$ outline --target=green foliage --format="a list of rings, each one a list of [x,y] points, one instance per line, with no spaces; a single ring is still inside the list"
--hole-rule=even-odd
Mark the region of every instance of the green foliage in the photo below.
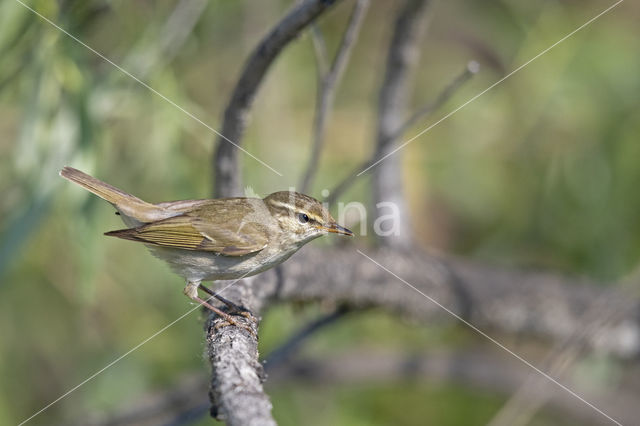
[[[311,426],[337,425],[362,426],[380,426],[395,424],[407,426],[431,424],[445,426],[457,426],[486,425],[504,402],[501,396],[448,385],[429,384],[412,381],[388,383],[372,383],[338,386],[333,385],[313,386],[297,384],[276,389],[273,394],[275,400],[274,415],[279,424],[283,426],[304,424]],[[534,426],[553,425],[570,425],[570,421],[555,417],[537,416],[530,424]]]
[[[122,226],[108,205],[56,177],[61,166],[71,164],[150,201],[209,196],[214,135],[209,130],[14,1],[0,2],[0,335],[0,424],[14,424],[29,416],[191,308],[181,293],[182,282],[136,244],[104,238],[102,233]],[[640,199],[637,195],[640,153],[638,9],[624,3],[418,139],[402,151],[415,231],[426,246],[496,263],[551,268],[612,282],[634,269],[640,252]],[[279,1],[247,2],[210,2],[180,47],[168,54],[160,43],[177,2],[36,1],[30,3],[36,10],[216,129],[239,70],[252,47],[291,3]],[[426,39],[412,97],[416,105],[433,98],[470,59],[481,61],[483,71],[438,113],[406,134],[411,137],[598,13],[605,6],[600,2],[490,2],[439,2]],[[276,415],[283,424],[301,424],[313,411],[318,424],[436,424],[451,425],[482,424],[500,407],[504,397],[446,385],[400,383],[336,385],[319,389],[293,384],[272,390]],[[305,35],[282,54],[259,92],[243,147],[284,174],[282,179],[244,155],[242,160],[245,182],[261,195],[297,184],[308,154],[315,92],[315,69],[309,41]],[[32,423],[47,424],[80,419],[88,412],[111,412],[148,392],[168,388],[186,371],[203,371],[201,322],[194,312],[70,395]],[[377,92],[382,76],[394,2],[375,2],[337,96],[313,196],[332,186],[371,153],[374,134]],[[400,351],[426,350],[437,345],[463,345],[472,337],[451,329],[398,327],[397,320],[367,311],[349,319],[310,342],[305,354],[381,345]],[[270,312],[261,335],[262,352],[267,353],[299,325],[324,309],[283,307]],[[340,5],[320,23],[330,48],[336,45],[348,8]],[[342,200],[369,200],[366,174]]]

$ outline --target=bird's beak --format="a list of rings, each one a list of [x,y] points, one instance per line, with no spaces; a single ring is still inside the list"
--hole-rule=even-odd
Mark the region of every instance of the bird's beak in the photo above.
[[[354,236],[353,232],[341,226],[334,222],[326,226],[321,226],[321,230],[322,229],[331,233],[335,233],[350,236]]]

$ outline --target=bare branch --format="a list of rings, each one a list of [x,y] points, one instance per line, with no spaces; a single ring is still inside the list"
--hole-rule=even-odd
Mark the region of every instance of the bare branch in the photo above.
[[[594,302],[584,313],[581,320],[582,326],[571,335],[556,344],[552,351],[550,351],[543,362],[544,370],[549,372],[553,377],[566,377],[566,373],[583,357],[588,339],[596,338],[606,332],[603,327],[612,322],[618,321],[621,314],[617,309],[612,309],[610,297],[602,297]],[[533,416],[548,402],[552,395],[539,391],[544,385],[542,377],[536,374],[530,374],[488,424],[494,426],[519,425],[523,426],[530,423]],[[630,278],[617,287],[617,290],[627,293],[634,293],[634,286],[637,292],[639,275],[637,271]]]
[[[94,413],[83,415],[76,425],[105,426],[114,426],[133,425],[140,426],[149,425],[166,424],[167,419],[174,417],[182,417],[186,413],[197,411],[202,412],[203,403],[207,402],[206,392],[208,384],[202,374],[191,374],[183,377],[169,389],[162,392],[154,392],[137,398],[133,404],[120,408],[118,412],[107,415],[102,413],[98,414]],[[203,411],[208,411],[208,405]]]
[[[497,332],[540,336],[560,342],[582,327],[582,313],[599,297],[608,297],[617,314],[601,326],[605,337],[584,336],[585,345],[624,357],[640,356],[640,338],[628,339],[629,335],[640,337],[640,325],[637,317],[638,301],[617,293],[549,274],[508,270],[483,266],[453,258],[437,258],[412,250],[400,250],[412,245],[402,188],[400,161],[396,155],[373,172],[374,202],[391,201],[401,209],[404,238],[388,241],[371,255],[426,294],[480,328]],[[308,247],[282,267],[238,283],[225,292],[225,296],[247,308],[256,316],[274,301],[326,301],[351,308],[382,307],[409,318],[451,320],[452,316],[353,250],[342,248],[321,252]],[[264,372],[259,360],[257,336],[258,318],[241,319],[254,333],[235,327],[223,326],[222,319],[211,316],[207,323],[207,356],[212,368],[210,395],[214,414],[231,425],[250,424],[275,424],[271,412],[271,404],[263,389]],[[434,102],[419,109],[407,120],[406,113],[409,90],[408,75],[418,56],[418,42],[425,25],[428,0],[408,0],[398,15],[388,55],[387,69],[380,95],[375,159],[391,151],[404,130],[442,105],[471,75],[473,70],[469,68],[444,89]],[[331,2],[308,0],[295,8],[266,36],[248,60],[225,112],[222,134],[237,143],[242,136],[254,97],[268,69],[284,46],[324,11]],[[365,11],[357,12],[359,5],[365,9],[368,1],[359,0],[355,7],[334,61],[322,80],[314,124],[314,154],[302,182],[303,187],[308,187],[313,178],[324,138],[326,118],[333,99],[333,93],[347,60]],[[237,148],[219,138],[215,156],[216,192],[217,196],[229,196],[240,192]],[[332,319],[328,317],[294,335],[282,351],[285,355],[313,330]]]
[[[477,63],[474,61],[470,61],[463,71],[451,81],[435,99],[419,109],[397,129],[391,133],[390,139],[397,141],[402,135],[407,130],[419,121],[429,117],[446,103],[471,77],[477,73]],[[343,195],[346,190],[350,188],[355,181],[359,172],[369,167],[380,158],[374,154],[372,157],[359,165],[331,190],[325,201],[330,204],[334,202]]]
[[[391,140],[397,141],[405,132],[407,130],[420,121],[429,116],[436,110],[443,106],[463,84],[479,71],[479,64],[475,61],[470,61],[460,75],[456,76],[452,82],[432,101],[417,109],[410,118],[405,121],[390,137]]]
[[[257,333],[259,318],[255,317],[237,319],[254,330],[253,334],[239,327],[229,325],[221,318],[211,314],[206,324],[206,356],[211,365],[212,375],[209,393],[212,405],[211,413],[218,419],[231,426],[252,424],[267,425],[275,425],[271,412],[272,406],[263,388],[264,373],[262,365],[259,361]],[[263,307],[265,299],[251,289],[251,278],[234,283],[223,292],[224,296],[240,304],[257,316]]]
[[[452,257],[433,257],[417,250],[406,252],[382,248],[367,254],[420,290],[478,327],[496,332],[519,335],[544,337],[553,341],[562,341],[584,327],[583,314],[597,300],[605,298],[609,308],[617,313],[617,317],[601,325],[599,333],[585,338],[587,347],[624,358],[640,357],[640,320],[637,315],[640,305],[637,297],[599,286],[594,283],[544,272],[522,271],[484,265]],[[282,279],[276,280],[276,275],[268,272],[260,275],[259,290],[281,301],[320,301],[346,305],[354,308],[381,307],[403,316],[432,322],[436,320],[457,321],[441,308],[350,248],[333,247],[330,251],[321,251],[307,246],[283,267]]]
[[[221,318],[211,315],[206,325],[207,341],[206,354],[211,364],[212,374],[210,389],[212,412],[217,418],[224,419],[228,425],[240,425],[251,424],[270,425],[275,423],[271,415],[271,404],[262,387],[263,369],[259,361],[257,336],[258,318],[252,317],[243,322],[255,331],[251,334],[238,327],[224,327]],[[215,179],[214,192],[216,196],[230,196],[239,194],[241,185],[237,147],[228,141],[238,144],[246,127],[249,112],[258,89],[267,71],[283,48],[305,28],[332,5],[334,1],[320,0],[307,0],[297,6],[282,19],[257,46],[247,61],[226,108],[221,133],[213,159]],[[248,285],[249,279],[236,284],[224,293],[258,316],[265,299],[257,296]]]
[[[429,0],[407,0],[399,12],[395,23],[393,35],[388,49],[386,71],[379,98],[375,157],[382,157],[392,150],[395,141],[392,137],[404,121],[409,99],[409,73],[417,62],[420,54],[420,41],[426,26]],[[396,217],[394,221],[400,229],[391,237],[379,237],[380,244],[405,250],[412,244],[410,220],[403,187],[401,156],[394,156],[379,164],[372,173],[372,189],[374,206],[384,202],[394,206]]]
[[[314,320],[304,326],[294,334],[281,345],[272,351],[264,360],[265,369],[269,371],[277,367],[289,359],[302,344],[306,340],[323,328],[333,324],[351,311],[347,306],[341,305],[333,311]]]
[[[326,43],[317,25],[312,24],[309,31],[313,47],[318,77],[318,89],[319,91],[323,80],[328,71],[329,65]]]
[[[542,337],[554,341],[563,341],[585,327],[583,313],[598,300],[606,300],[607,309],[615,314],[599,325],[598,333],[584,336],[585,346],[623,358],[637,358],[640,354],[640,321],[637,316],[640,305],[637,298],[587,282],[543,272],[520,271],[488,266],[453,258],[436,258],[415,250],[408,252],[382,248],[369,252],[370,256],[436,301],[487,332]],[[224,292],[224,296],[241,304],[256,315],[274,302],[317,301],[353,308],[382,307],[398,315],[424,321],[458,321],[441,308],[352,249],[336,247],[329,251],[306,247],[282,267],[282,273],[272,269],[253,278],[236,283]],[[216,413],[230,424],[245,424],[257,418],[269,423],[271,406],[262,386],[263,370],[258,360],[257,337],[237,327],[216,327],[222,319],[210,319],[207,328],[207,355],[212,367],[211,397]],[[241,320],[256,330],[258,321]]]
[[[283,48],[297,36],[302,30],[330,7],[335,1],[319,0],[307,0],[293,8],[263,39],[254,50],[247,61],[226,108],[221,132],[222,136],[217,138],[217,146],[213,160],[215,178],[214,187],[214,193],[217,197],[232,196],[241,194],[241,181],[238,160],[238,149],[229,140],[236,144],[240,143],[246,126],[252,104],[256,94],[269,68]]]
[[[369,0],[357,0],[353,10],[332,64],[328,71],[324,73],[319,68],[320,78],[318,94],[316,101],[316,113],[314,118],[312,152],[305,172],[300,185],[300,192],[307,192],[316,173],[325,138],[327,118],[332,106],[336,87],[340,81],[349,59],[351,50],[356,41],[369,4]],[[323,39],[319,33],[313,37],[315,45],[324,46]],[[322,49],[316,48],[320,68]]]
[[[551,341],[561,342],[579,335],[586,347],[627,359],[640,357],[640,320],[637,314],[640,308],[637,295],[626,288],[620,291],[554,274],[492,267],[454,258],[437,258],[415,251],[408,253],[382,248],[367,253],[421,291],[483,330],[493,333],[543,337]],[[286,354],[318,328],[331,323],[353,309],[381,307],[402,317],[430,322],[457,321],[441,308],[350,248],[333,247],[330,251],[306,247],[280,268],[282,272],[271,270],[252,278],[235,283],[224,291],[223,295],[249,309],[257,315],[275,302],[320,301],[341,306],[337,311],[312,323],[293,336],[280,352]],[[262,386],[264,375],[258,356],[256,336],[240,328],[221,324],[223,320],[211,316],[207,323],[206,355],[212,367],[210,394],[214,413],[231,425],[253,423],[272,424],[271,405]],[[595,330],[586,323],[584,313],[601,307],[608,312]],[[237,316],[239,321],[257,330],[258,320]],[[279,354],[269,366],[277,370]],[[493,380],[500,376],[489,376]]]
[[[529,374],[519,363],[505,359],[502,354],[483,345],[479,344],[470,347],[429,350],[423,353],[368,348],[366,353],[357,348],[337,354],[323,354],[318,357],[299,356],[288,357],[285,364],[267,364],[270,386],[276,388],[290,383],[297,385],[301,382],[313,385],[368,384],[402,380],[423,381],[430,384],[452,383],[476,390],[509,395],[526,383]],[[164,392],[143,396],[121,412],[103,418],[84,416],[78,424],[88,424],[93,426],[154,425],[171,417],[175,420],[163,424],[174,426],[189,424],[203,417],[208,410],[194,395],[200,395],[207,385],[201,375],[182,378],[177,386]],[[625,365],[625,375],[632,379],[620,384],[599,384],[600,389],[589,388],[587,398],[617,417],[624,424],[634,424],[637,417],[637,401],[640,394],[640,382],[634,379],[640,375],[640,367],[637,363]],[[581,404],[577,404],[572,396],[565,392],[547,386],[530,389],[533,397],[544,395],[551,398],[549,407],[584,424],[601,423],[601,418],[596,412]],[[532,354],[530,358],[538,365],[539,360]],[[575,388],[570,377],[565,382]]]
[[[124,62],[124,68],[130,71],[140,79],[145,80],[154,69],[162,66],[173,60],[187,40],[208,4],[207,0],[180,0],[159,32],[151,27],[148,33],[132,50],[127,56]],[[153,40],[152,44],[149,40]]]
[[[357,383],[361,385],[402,380],[430,383],[456,383],[467,388],[506,395],[510,394],[526,380],[528,373],[519,363],[510,361],[479,345],[475,347],[450,350],[434,350],[421,354],[409,354],[387,350],[369,350],[365,353],[357,350],[317,359],[307,357],[290,360],[285,368],[280,368],[270,373],[271,385],[303,382],[309,385],[336,385]],[[637,402],[640,390],[635,382],[624,386],[615,386],[600,384],[597,388],[593,386],[584,391],[584,396],[617,417],[624,424],[637,424]],[[550,384],[530,390],[533,395],[550,397],[550,408],[572,420],[574,424],[604,424],[600,415],[586,405],[577,403],[574,397],[560,389]],[[581,385],[570,378],[565,381],[573,388]],[[636,365],[633,369],[637,376],[638,370]]]

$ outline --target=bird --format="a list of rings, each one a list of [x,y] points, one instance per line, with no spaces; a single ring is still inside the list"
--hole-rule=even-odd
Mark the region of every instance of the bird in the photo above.
[[[339,225],[321,202],[307,195],[292,190],[275,192],[263,198],[251,197],[242,197],[172,201],[151,204],[72,167],[66,166],[60,172],[60,176],[82,187],[110,203],[128,228],[106,232],[105,235],[142,243],[158,258],[166,262],[175,273],[185,279],[184,295],[209,309],[225,319],[227,324],[239,326],[232,316],[209,303],[210,297],[206,300],[199,297],[198,289],[204,291],[236,310],[240,308],[203,285],[202,281],[231,280],[252,276],[276,266],[285,261],[307,243],[329,233],[353,236],[353,232]]]

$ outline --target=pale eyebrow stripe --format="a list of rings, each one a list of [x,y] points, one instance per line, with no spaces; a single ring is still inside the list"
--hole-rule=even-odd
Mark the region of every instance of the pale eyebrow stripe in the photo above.
[[[274,206],[278,207],[282,207],[288,209],[288,210],[292,210],[294,211],[299,209],[294,205],[289,204],[284,202],[273,200],[269,200],[268,202]]]
[[[319,216],[301,208],[299,208],[294,205],[289,204],[284,202],[273,200],[269,200],[268,202],[273,205],[278,207],[282,207],[293,211],[299,211],[304,213],[312,219],[316,221],[321,223],[323,222],[323,218]]]

